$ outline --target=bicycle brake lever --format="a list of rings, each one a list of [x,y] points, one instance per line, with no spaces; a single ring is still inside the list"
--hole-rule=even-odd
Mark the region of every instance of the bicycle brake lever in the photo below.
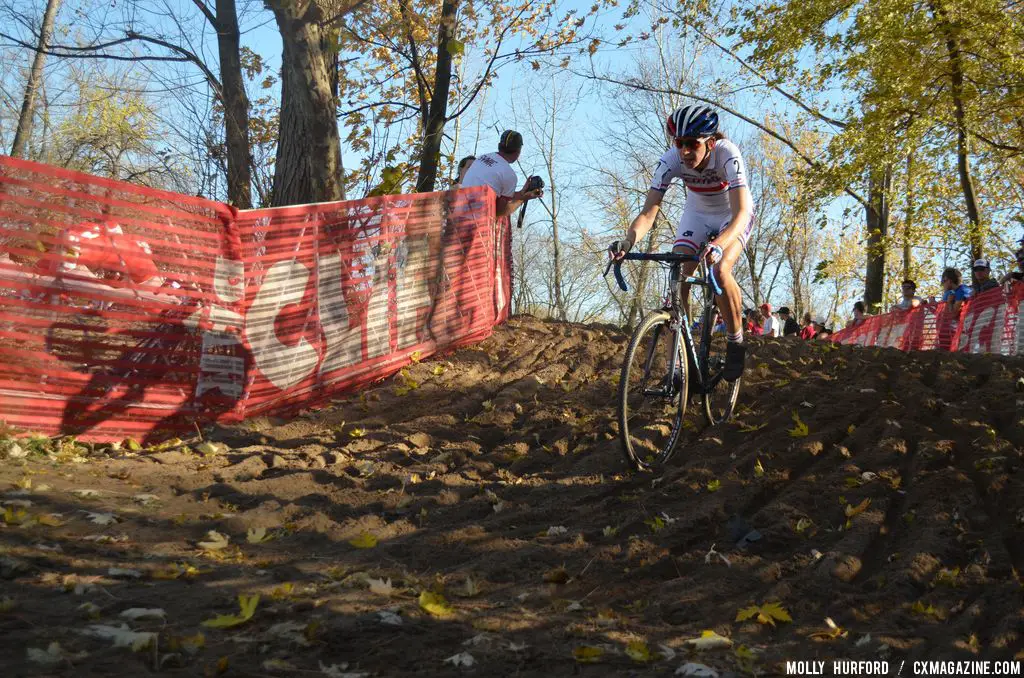
[[[719,296],[723,295],[723,291],[718,282],[715,276],[713,266],[708,266],[708,280],[715,294]]]
[[[622,291],[628,291],[628,288],[624,278],[621,273],[621,260],[613,260],[615,259],[609,261],[609,262],[605,269],[603,276],[606,278],[610,270],[614,267],[615,277],[618,285]]]

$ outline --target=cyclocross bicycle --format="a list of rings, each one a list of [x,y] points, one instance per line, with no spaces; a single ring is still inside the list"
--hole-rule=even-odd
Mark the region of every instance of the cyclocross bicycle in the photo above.
[[[689,394],[702,396],[704,415],[710,426],[730,419],[739,393],[741,380],[730,382],[723,379],[725,360],[725,335],[715,336],[716,296],[723,294],[712,269],[700,256],[670,253],[628,253],[622,260],[609,262],[621,290],[629,291],[620,269],[623,260],[652,261],[668,269],[668,290],[663,308],[647,313],[633,334],[627,348],[619,385],[618,417],[623,451],[629,463],[638,470],[649,470],[668,461],[679,445]],[[698,323],[700,344],[695,344],[688,311],[682,301],[681,284],[691,284],[691,292],[702,298]],[[698,262],[697,275],[682,276],[681,267],[684,262]]]

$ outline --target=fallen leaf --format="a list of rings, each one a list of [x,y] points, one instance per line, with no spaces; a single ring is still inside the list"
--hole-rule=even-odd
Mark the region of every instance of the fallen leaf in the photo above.
[[[717,479],[713,479],[707,483],[707,490],[710,492],[717,492],[721,487],[721,481]]]
[[[542,580],[547,583],[560,584],[564,584],[568,581],[569,577],[567,570],[563,567],[558,567],[545,573]]]
[[[112,513],[100,513],[84,511],[89,521],[95,524],[104,526],[116,523],[118,519],[116,515]]]
[[[751,606],[738,611],[735,621],[744,621],[753,618],[760,623],[775,626],[775,621],[792,622],[792,619],[788,612],[777,602],[767,603],[760,606]]]
[[[434,616],[442,618],[448,617],[454,614],[455,612],[443,595],[426,590],[423,590],[419,596],[418,602],[420,607],[425,611]]]
[[[133,632],[125,623],[119,626],[101,625],[92,625],[80,631],[82,634],[114,642],[114,647],[129,647],[134,651],[139,651],[148,647],[156,640],[157,634],[152,632]]]
[[[704,664],[692,662],[687,662],[682,665],[675,671],[674,675],[679,676],[687,676],[695,678],[718,678],[719,674],[716,670]]]
[[[290,672],[299,671],[298,667],[282,659],[269,659],[262,662],[262,667],[264,670],[273,672],[275,671]]]
[[[198,543],[199,547],[207,551],[217,551],[225,549],[229,544],[229,537],[214,530],[207,531],[206,540]]]
[[[160,496],[153,494],[137,494],[132,497],[133,501],[134,501],[143,505],[149,505],[160,501]]]
[[[674,649],[665,644],[659,644],[659,654],[663,660],[667,661],[671,661],[675,658],[676,654]]]
[[[349,431],[348,435],[353,438],[360,438],[365,437],[366,433],[365,429],[359,428],[355,428]]]
[[[337,664],[329,666],[320,661],[319,666],[322,673],[330,678],[368,678],[369,672],[347,672],[348,663]]]
[[[850,518],[860,514],[870,506],[871,502],[871,498],[866,498],[856,506],[847,504],[844,510],[847,517]]]
[[[720,635],[712,630],[704,630],[699,637],[687,639],[683,641],[684,645],[699,650],[705,650],[731,647],[732,643],[731,639]]]
[[[373,548],[377,546],[378,540],[376,536],[368,532],[363,532],[354,538],[349,540],[348,543],[356,548],[363,549]]]
[[[369,586],[369,590],[373,593],[387,597],[390,597],[395,592],[390,578],[386,580],[370,578],[367,582]]]
[[[88,652],[71,653],[63,649],[58,642],[51,642],[46,650],[35,648],[27,648],[27,657],[28,661],[45,666],[54,666],[61,663],[79,661],[84,659],[89,656]]]
[[[76,608],[78,612],[81,612],[83,617],[87,619],[99,619],[101,615],[101,608],[93,603],[89,602],[86,602]]]
[[[396,613],[391,611],[382,610],[377,613],[379,621],[384,624],[389,625],[398,626],[402,625],[402,617]]]
[[[759,457],[756,461],[754,468],[754,473],[755,477],[761,477],[765,474],[765,470]]]
[[[265,543],[274,539],[274,536],[267,533],[267,529],[264,527],[260,527],[256,528],[250,528],[247,532],[247,539],[248,543],[253,544]]]
[[[166,619],[166,611],[160,608],[131,608],[121,612],[118,616],[132,621],[143,620],[161,620]]]
[[[36,522],[40,524],[52,527],[58,527],[63,524],[58,514],[42,514],[36,517]]]
[[[628,643],[625,651],[626,655],[635,661],[643,663],[650,662],[654,657],[645,642],[639,640],[635,640]]]
[[[92,499],[100,497],[102,493],[100,490],[85,488],[83,489],[76,489],[71,491],[71,493],[83,499]]]
[[[610,526],[603,527],[602,533],[604,537],[612,537],[616,535],[618,531],[618,528]]]
[[[567,528],[563,526],[550,526],[547,531],[547,536],[557,536],[562,535],[567,533]]]
[[[794,428],[788,431],[789,435],[796,438],[805,437],[809,436],[809,430],[807,425],[800,418],[797,412],[793,410],[792,418],[796,425]]]
[[[449,657],[444,660],[444,663],[449,663],[456,667],[472,667],[476,662],[475,658],[469,653],[464,651]]]
[[[213,628],[224,628],[236,626],[246,622],[252,618],[258,605],[260,599],[260,595],[245,596],[247,595],[239,595],[238,599],[240,610],[239,615],[219,615],[213,619],[207,620],[202,622],[202,626]]]
[[[124,578],[137,579],[142,577],[142,572],[138,570],[127,568],[122,568],[112,567],[108,569],[108,575],[117,578]]]
[[[573,655],[577,662],[584,663],[594,663],[600,660],[605,651],[601,648],[589,646],[577,646],[573,651]]]

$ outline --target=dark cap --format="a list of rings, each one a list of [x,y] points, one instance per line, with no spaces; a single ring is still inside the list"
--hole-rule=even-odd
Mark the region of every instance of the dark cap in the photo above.
[[[521,150],[523,143],[523,137],[519,132],[512,130],[505,130],[502,134],[499,140],[498,150],[502,152],[508,152],[513,153]]]

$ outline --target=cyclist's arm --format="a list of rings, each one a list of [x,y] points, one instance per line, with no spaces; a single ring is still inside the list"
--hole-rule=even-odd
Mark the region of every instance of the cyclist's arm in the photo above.
[[[741,186],[728,192],[732,216],[728,225],[715,240],[716,244],[724,248],[730,244],[741,235],[751,219],[753,210],[752,198],[748,187]]]
[[[626,233],[626,237],[632,245],[643,238],[653,225],[665,193],[655,189],[649,189],[644,206],[640,213],[631,223]]]

